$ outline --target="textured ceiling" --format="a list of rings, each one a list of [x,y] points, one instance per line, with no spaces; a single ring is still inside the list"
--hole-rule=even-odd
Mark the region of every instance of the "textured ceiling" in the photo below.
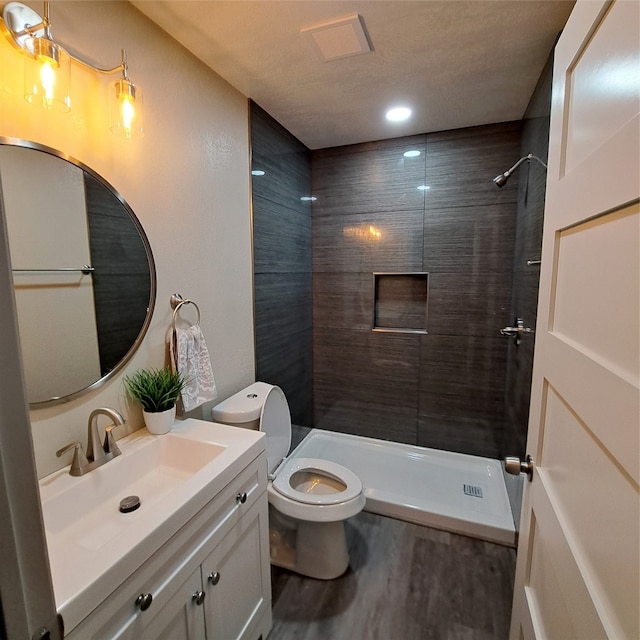
[[[356,2],[337,0],[235,0],[231,1],[145,0],[132,3],[238,90],[255,101],[312,150],[327,147],[517,119],[521,118],[548,56],[573,7],[573,0],[445,0],[368,0]],[[301,28],[356,13],[361,15],[373,52],[326,62],[313,50],[309,37],[300,33]],[[400,103],[413,107],[413,118],[406,123],[391,125],[384,120],[385,109]]]

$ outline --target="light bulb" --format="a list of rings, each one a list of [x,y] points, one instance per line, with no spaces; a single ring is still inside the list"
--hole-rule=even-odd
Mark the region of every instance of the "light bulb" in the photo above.
[[[125,78],[121,79],[113,83],[110,88],[110,128],[113,133],[117,134],[129,139],[143,135],[141,105],[142,96],[134,84]]]
[[[44,90],[43,100],[47,107],[51,108],[53,104],[55,80],[55,73],[50,60],[45,60],[42,64],[40,74],[41,84]]]
[[[121,119],[125,133],[125,137],[130,138],[132,133],[132,126],[135,116],[135,107],[134,100],[131,96],[125,95],[120,98],[120,105]]]
[[[29,48],[33,53],[33,59],[25,58],[25,99],[32,104],[41,104],[45,109],[50,110],[68,111],[70,107],[69,86],[70,60],[65,51],[54,42],[46,38],[31,38]]]

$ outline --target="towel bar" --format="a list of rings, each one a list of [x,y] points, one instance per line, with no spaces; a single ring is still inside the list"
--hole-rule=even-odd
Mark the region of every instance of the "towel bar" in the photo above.
[[[69,268],[33,269],[12,269],[12,272],[76,272],[82,272],[85,276],[95,271],[95,268],[85,264],[80,268]]]

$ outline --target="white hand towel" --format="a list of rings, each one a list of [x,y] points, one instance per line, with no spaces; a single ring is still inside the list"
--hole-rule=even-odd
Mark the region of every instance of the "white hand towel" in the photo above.
[[[204,336],[199,325],[194,325],[186,329],[176,328],[170,342],[171,358],[176,370],[181,373],[188,384],[182,392],[183,407],[185,411],[191,411],[205,402],[217,398],[217,391],[209,355]]]

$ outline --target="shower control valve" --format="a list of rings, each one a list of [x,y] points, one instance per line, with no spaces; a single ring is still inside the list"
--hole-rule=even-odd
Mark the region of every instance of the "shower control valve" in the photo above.
[[[513,337],[515,341],[516,346],[520,344],[521,336],[524,334],[530,334],[535,333],[533,329],[524,326],[524,319],[517,317],[515,320],[515,326],[509,327],[505,327],[500,330],[500,334],[504,336]]]

